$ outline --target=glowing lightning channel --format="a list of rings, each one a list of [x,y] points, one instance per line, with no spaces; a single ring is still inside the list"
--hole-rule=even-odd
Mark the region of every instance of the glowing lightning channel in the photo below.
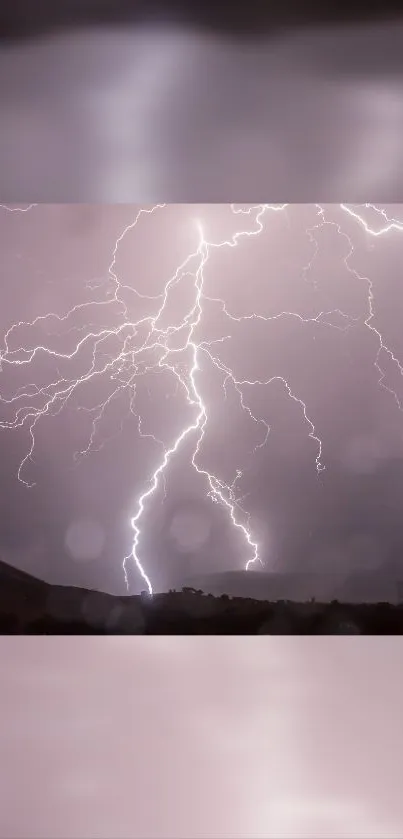
[[[125,393],[129,393],[129,415],[136,418],[139,437],[151,439],[162,450],[161,458],[144,491],[139,497],[131,523],[133,538],[131,552],[122,562],[128,590],[127,561],[132,560],[151,594],[154,588],[139,556],[142,531],[142,519],[148,502],[162,484],[165,491],[165,476],[171,460],[186,441],[194,438],[191,465],[206,482],[209,497],[226,511],[234,528],[242,534],[248,553],[246,568],[262,560],[250,524],[250,515],[243,506],[246,495],[239,495],[237,486],[245,472],[237,467],[233,482],[228,484],[201,466],[201,450],[208,422],[208,415],[199,380],[203,363],[207,363],[221,375],[224,399],[230,387],[236,394],[241,408],[263,433],[252,454],[266,444],[271,429],[265,420],[254,415],[248,403],[247,395],[254,386],[267,386],[276,381],[281,382],[289,398],[299,405],[311,439],[317,446],[316,471],[322,472],[322,444],[303,400],[293,392],[288,382],[281,375],[265,380],[242,380],[221,360],[214,348],[226,341],[230,335],[209,341],[200,340],[197,333],[202,324],[204,302],[217,305],[229,323],[256,320],[267,322],[289,318],[321,327],[345,331],[364,318],[354,318],[337,309],[309,318],[287,311],[270,316],[254,313],[238,316],[231,312],[225,300],[207,295],[204,286],[205,269],[212,252],[222,248],[237,248],[242,239],[261,236],[268,212],[286,212],[288,205],[261,204],[245,208],[230,207],[234,217],[247,219],[247,226],[235,233],[227,240],[212,243],[206,239],[202,227],[198,224],[198,245],[177,268],[159,295],[146,295],[121,282],[116,271],[117,256],[123,239],[136,227],[140,219],[163,209],[166,205],[158,204],[148,209],[141,208],[116,240],[106,279],[97,285],[87,282],[87,291],[92,295],[105,284],[105,299],[88,301],[78,304],[62,315],[52,312],[39,316],[32,321],[14,323],[4,335],[4,348],[0,353],[0,371],[9,367],[32,366],[42,355],[57,363],[57,377],[42,388],[34,383],[19,388],[11,397],[0,393],[0,400],[7,409],[15,406],[14,418],[1,421],[0,428],[28,427],[31,444],[18,469],[18,479],[28,486],[33,486],[23,479],[22,472],[33,456],[36,442],[35,432],[38,422],[46,416],[57,416],[86,384],[108,376],[115,386],[107,399],[92,407],[77,405],[92,416],[92,429],[88,445],[74,456],[77,463],[82,457],[103,447],[105,440],[98,447],[96,442],[100,425],[111,403]],[[168,447],[153,434],[143,431],[142,420],[136,408],[137,385],[141,377],[164,370],[175,383],[175,393],[182,392],[193,417]],[[368,313],[363,323],[377,336],[379,346],[375,361],[380,376],[379,383],[394,396],[401,411],[402,407],[396,393],[384,383],[385,374],[379,365],[381,351],[385,351],[396,364],[403,376],[403,368],[372,323],[374,316],[374,297],[372,281],[359,275],[350,263],[354,247],[351,239],[336,222],[327,220],[325,207],[316,204],[319,222],[305,231],[315,250],[310,262],[303,271],[306,279],[320,248],[315,232],[324,225],[332,224],[349,243],[349,252],[344,260],[347,269],[355,279],[368,284]],[[53,344],[19,345],[16,339],[19,330],[44,326],[52,322],[67,329],[61,338],[75,339],[69,353],[53,349]],[[193,287],[193,295],[188,310],[178,323],[164,324],[171,293],[184,278]],[[386,211],[373,205],[364,205],[382,217],[383,227],[378,230],[371,229],[356,209],[341,203],[341,210],[362,226],[368,235],[379,236],[395,230],[403,231],[403,223],[388,217]],[[79,315],[100,311],[117,319],[117,325],[96,326],[89,322],[83,327],[74,319]],[[127,297],[133,297],[156,305],[156,311],[135,321],[131,319]],[[90,354],[89,366],[81,376],[67,377],[59,368]],[[34,207],[14,208],[0,205],[7,212],[26,212]],[[342,319],[342,326],[330,322],[335,313]],[[60,335],[53,332],[47,335],[56,342]]]
[[[326,225],[330,225],[336,228],[338,234],[348,242],[349,251],[343,260],[347,270],[355,280],[366,283],[368,290],[367,300],[368,304],[368,313],[364,321],[364,326],[376,336],[378,343],[378,348],[374,362],[375,368],[379,374],[378,384],[392,396],[401,412],[403,410],[403,406],[395,390],[385,383],[386,373],[380,365],[380,360],[382,352],[389,356],[394,365],[398,368],[399,373],[403,378],[403,365],[385,342],[381,332],[371,323],[375,316],[374,303],[375,303],[373,281],[368,277],[362,275],[349,263],[355,252],[354,245],[351,238],[341,227],[337,222],[326,220],[326,209],[322,206],[317,204],[318,212],[322,222],[310,229],[311,237],[314,229]],[[368,203],[363,206],[367,209],[371,209],[383,219],[384,224],[377,229],[370,226],[357,210],[346,204],[340,204],[341,210],[360,224],[368,235],[372,237],[384,236],[392,231],[403,232],[403,222],[389,218],[384,209]],[[318,244],[316,240],[316,254],[318,249]]]
[[[2,209],[8,212],[15,213],[26,213],[33,209],[34,207],[38,206],[37,203],[32,203],[24,207],[12,207],[8,205],[0,204],[0,209]]]
[[[196,443],[192,459],[192,464],[197,473],[206,477],[209,487],[209,496],[228,511],[233,526],[241,531],[251,553],[246,563],[246,570],[260,560],[258,544],[254,539],[250,529],[250,517],[241,506],[235,495],[236,482],[244,473],[238,469],[233,485],[227,485],[217,477],[198,465],[197,460],[208,420],[207,411],[196,382],[200,353],[206,353],[214,366],[225,374],[224,385],[230,380],[237,391],[242,409],[246,411],[254,422],[262,424],[265,429],[264,439],[253,451],[265,444],[270,430],[266,422],[255,417],[245,402],[241,388],[245,385],[268,384],[278,379],[284,384],[289,396],[301,406],[304,417],[310,428],[309,436],[319,445],[316,465],[318,473],[324,468],[321,463],[322,443],[316,434],[314,425],[308,416],[306,404],[294,394],[284,378],[274,377],[266,382],[238,381],[232,372],[208,350],[213,342],[196,343],[193,335],[201,320],[203,299],[219,303],[222,309],[229,319],[238,321],[256,318],[268,321],[282,317],[295,317],[302,321],[321,323],[320,319],[325,313],[320,313],[316,318],[306,319],[296,313],[284,312],[272,318],[254,314],[237,318],[229,313],[225,303],[222,299],[209,297],[203,293],[204,271],[211,250],[215,248],[236,247],[242,237],[258,236],[263,230],[263,217],[268,210],[284,211],[288,205],[261,205],[247,209],[237,209],[232,205],[232,212],[236,215],[241,213],[249,216],[255,211],[255,227],[251,230],[240,230],[229,239],[216,243],[207,242],[199,225],[200,240],[198,248],[182,265],[180,270],[187,266],[192,258],[199,256],[199,264],[194,276],[196,297],[193,306],[179,326],[170,328],[171,333],[180,331],[186,325],[189,329],[186,341],[180,350],[190,349],[192,354],[192,364],[187,382],[183,380],[175,369],[167,362],[167,358],[173,351],[168,351],[159,362],[159,366],[167,366],[178,378],[185,390],[188,402],[197,409],[195,421],[184,428],[172,446],[165,453],[163,459],[153,474],[149,487],[139,498],[137,512],[131,520],[134,536],[131,555],[151,594],[152,586],[139,558],[138,549],[141,532],[139,525],[147,501],[158,489],[159,479],[164,473],[172,456],[177,452],[181,444],[192,432],[196,432]],[[165,288],[164,302],[153,323],[153,331],[161,315],[167,298],[167,289],[180,278],[178,270]],[[124,560],[125,579],[128,587],[126,564],[129,557]],[[239,519],[238,512],[246,519],[246,525]]]

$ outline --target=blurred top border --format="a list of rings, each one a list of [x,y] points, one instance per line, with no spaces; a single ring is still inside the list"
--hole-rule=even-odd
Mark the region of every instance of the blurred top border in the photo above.
[[[260,203],[307,202],[390,203],[403,200],[403,5],[401,0],[352,0],[348,3],[322,0],[257,0],[225,2],[214,0],[84,0],[3,0],[0,11],[0,204],[55,202],[217,202]]]

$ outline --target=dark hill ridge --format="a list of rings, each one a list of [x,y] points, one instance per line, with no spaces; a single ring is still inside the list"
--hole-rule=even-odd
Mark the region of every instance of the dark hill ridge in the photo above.
[[[303,602],[275,598],[271,601],[243,596],[215,596],[188,586],[178,592],[157,593],[151,598],[147,595],[121,597],[73,587],[52,586],[0,562],[0,634],[242,634],[403,634],[403,606],[386,603],[374,603],[318,602],[314,599]],[[252,577],[265,577],[270,575],[249,574],[248,579]]]
[[[377,603],[381,601],[397,604],[403,597],[403,575],[399,581],[399,574],[384,570],[370,570],[352,571],[348,574],[341,572],[310,573],[306,572],[280,573],[276,572],[270,573],[262,571],[230,571],[207,575],[199,575],[186,580],[185,584],[216,596],[226,594],[232,597],[247,597],[256,600],[275,600],[307,601],[313,598],[317,601],[326,602],[337,600],[347,603]]]

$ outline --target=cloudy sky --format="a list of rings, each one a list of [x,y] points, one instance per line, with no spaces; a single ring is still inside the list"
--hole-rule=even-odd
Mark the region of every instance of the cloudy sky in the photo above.
[[[329,24],[324,2],[303,3],[306,26],[292,26],[296,17],[301,25],[301,2],[231,4],[232,20],[225,12],[227,3],[166,1],[149,4],[153,12],[141,26],[92,27],[39,33],[40,37],[3,43],[0,59],[0,201],[221,201],[235,198],[243,200],[320,200],[401,200],[402,188],[402,21],[388,20],[397,0],[373,4],[382,11],[381,20],[349,26],[343,18],[362,12],[362,3],[350,2],[347,13],[335,11]],[[0,30],[14,21],[18,33],[22,18],[30,32],[36,18],[25,2],[7,2],[0,21]],[[254,16],[259,39],[238,36]],[[89,0],[78,5],[90,10],[90,19],[99,3]],[[177,11],[169,26],[161,24],[162,4],[165,18]],[[105,0],[101,6],[127,7],[127,3]],[[71,4],[60,0],[58,13]],[[262,6],[271,9],[267,21]]]
[[[153,487],[152,477],[169,450],[175,447],[136,525],[140,529],[136,557],[125,564],[130,592],[146,588],[139,566],[156,590],[177,584],[185,575],[241,568],[259,552],[253,569],[351,572],[355,569],[386,569],[400,560],[402,546],[403,416],[398,404],[403,392],[398,360],[402,357],[400,268],[403,243],[403,206],[303,205],[175,205],[142,207],[131,205],[43,205],[0,209],[2,267],[1,422],[2,481],[0,546],[3,559],[48,580],[121,592],[127,591],[122,559],[131,551],[134,533],[129,520],[139,512],[139,497]],[[230,505],[239,526],[232,525]]]
[[[401,639],[397,638],[266,638],[2,638],[0,739],[3,758],[0,773],[1,839],[110,837],[155,839],[216,837],[300,839],[401,839],[403,826],[403,804],[401,795],[402,725]]]

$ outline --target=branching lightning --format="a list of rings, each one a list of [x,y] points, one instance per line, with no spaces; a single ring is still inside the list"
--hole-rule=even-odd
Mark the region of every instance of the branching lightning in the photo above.
[[[25,213],[29,212],[32,208],[36,207],[38,205],[36,203],[32,203],[24,207],[11,207],[7,205],[0,204],[0,209],[3,209],[9,212],[16,213]]]
[[[367,283],[368,307],[362,318],[354,318],[337,308],[306,319],[296,312],[284,311],[271,316],[254,313],[236,316],[225,299],[208,295],[205,286],[205,270],[211,255],[217,249],[237,249],[244,239],[263,236],[271,213],[286,213],[288,205],[262,204],[245,208],[231,207],[235,227],[242,225],[228,240],[209,242],[201,225],[195,222],[195,246],[167,281],[160,295],[148,296],[121,282],[117,272],[117,258],[122,241],[135,229],[141,219],[165,211],[164,203],[148,209],[141,208],[115,241],[105,284],[88,282],[87,291],[94,297],[73,307],[63,315],[50,311],[29,322],[20,321],[12,324],[5,334],[0,355],[0,371],[13,367],[33,367],[37,358],[48,357],[65,369],[89,355],[89,362],[80,376],[61,372],[45,385],[31,383],[8,395],[0,392],[0,400],[6,411],[14,410],[13,417],[0,421],[0,427],[11,429],[27,427],[30,443],[18,469],[18,479],[28,487],[34,485],[23,476],[35,450],[37,425],[46,416],[57,416],[83,387],[96,380],[108,379],[114,384],[111,393],[95,406],[78,405],[78,410],[87,412],[91,418],[91,431],[87,446],[75,454],[75,461],[103,447],[107,441],[97,442],[105,413],[112,403],[124,393],[129,393],[129,415],[136,419],[138,435],[152,439],[159,453],[156,466],[138,500],[131,521],[133,536],[131,551],[123,560],[123,572],[129,590],[128,561],[133,562],[152,595],[153,588],[141,545],[146,509],[164,481],[171,461],[187,441],[192,443],[190,464],[205,483],[208,496],[223,508],[245,544],[245,565],[247,569],[262,560],[261,551],[254,536],[249,513],[243,505],[247,496],[240,494],[238,486],[246,467],[236,467],[232,483],[227,483],[204,467],[202,448],[209,421],[208,409],[203,394],[202,367],[207,364],[221,378],[224,400],[230,387],[243,410],[259,431],[260,437],[250,455],[266,445],[271,431],[267,421],[254,413],[249,403],[254,388],[280,381],[290,399],[298,405],[309,436],[316,445],[315,465],[318,474],[325,468],[322,462],[322,442],[301,395],[294,393],[286,379],[280,376],[252,380],[242,379],[220,357],[219,348],[232,334],[208,341],[201,338],[206,303],[220,310],[231,330],[231,323],[256,320],[266,322],[290,318],[308,324],[344,331],[354,327],[358,319],[377,337],[378,347],[374,363],[379,375],[379,384],[393,396],[399,409],[403,409],[396,392],[385,384],[385,372],[380,365],[382,353],[387,353],[403,377],[403,367],[374,325],[374,291],[372,281],[360,275],[350,262],[355,250],[352,239],[337,222],[328,220],[326,207],[316,205],[318,222],[305,231],[313,247],[313,257],[302,273],[307,279],[319,249],[317,231],[325,225],[332,225],[347,242],[349,251],[343,262],[354,280]],[[183,422],[180,432],[168,445],[143,428],[144,421],[136,407],[137,386],[141,378],[164,370],[184,398],[190,421]],[[389,217],[384,209],[370,205],[358,208],[341,203],[340,210],[374,237],[403,231],[403,223]],[[74,339],[71,352],[61,352],[53,348],[52,341],[26,346],[18,342],[18,335],[36,327],[53,325],[69,329],[66,334]],[[164,325],[172,292],[184,280],[192,289],[191,303],[179,323]],[[133,307],[126,302],[127,293],[150,304],[154,312],[133,320]],[[369,208],[382,220],[378,229],[371,228],[361,213]],[[90,321],[95,311],[104,313],[110,325],[96,326]],[[22,208],[1,207],[4,211],[25,213],[35,209],[35,204]],[[104,290],[104,298],[99,301],[97,293]],[[338,326],[330,317],[338,314]],[[88,314],[85,324],[80,321]]]
[[[365,327],[376,336],[378,343],[378,348],[374,362],[375,367],[379,375],[378,384],[392,395],[400,411],[403,410],[401,402],[395,390],[385,383],[386,374],[380,363],[382,353],[386,354],[397,368],[401,377],[403,374],[403,365],[385,342],[381,333],[372,322],[375,316],[374,307],[375,303],[373,283],[371,279],[362,275],[349,263],[354,253],[354,245],[347,233],[341,230],[341,226],[334,222],[326,221],[324,208],[318,205],[318,210],[322,224],[331,224],[336,227],[338,234],[347,240],[349,251],[344,260],[345,266],[354,279],[366,283],[368,291],[367,296],[367,315],[364,320]],[[364,207],[372,210],[381,217],[383,222],[378,229],[369,226],[357,209],[345,204],[340,205],[342,211],[357,221],[369,236],[374,237],[384,236],[392,231],[403,232],[403,223],[395,219],[390,219],[384,209],[368,203]]]

